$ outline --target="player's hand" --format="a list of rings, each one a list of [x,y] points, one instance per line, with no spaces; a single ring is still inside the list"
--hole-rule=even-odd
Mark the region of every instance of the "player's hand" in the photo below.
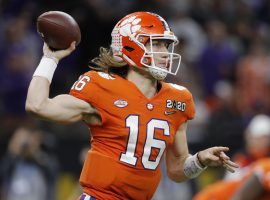
[[[70,47],[64,50],[60,50],[54,51],[51,50],[46,43],[44,43],[43,48],[43,52],[44,56],[54,59],[58,64],[58,61],[65,57],[69,55],[75,50],[76,46],[76,42],[74,40],[70,45]]]
[[[232,173],[235,172],[236,168],[239,168],[238,164],[235,163],[231,161],[229,157],[225,154],[226,151],[230,151],[228,147],[212,147],[199,152],[198,153],[198,158],[202,165],[203,164],[205,166],[222,166]]]

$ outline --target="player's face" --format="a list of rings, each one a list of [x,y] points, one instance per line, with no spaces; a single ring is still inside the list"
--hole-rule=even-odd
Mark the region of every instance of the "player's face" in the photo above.
[[[145,46],[147,51],[150,52],[160,52],[158,53],[154,53],[153,56],[154,62],[156,67],[164,68],[168,69],[169,65],[169,58],[167,52],[168,54],[169,42],[166,40],[152,40],[152,42],[147,42]],[[151,48],[152,45],[152,50]]]

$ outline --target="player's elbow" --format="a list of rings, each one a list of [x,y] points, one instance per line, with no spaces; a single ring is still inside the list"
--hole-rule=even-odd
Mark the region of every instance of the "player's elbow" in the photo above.
[[[42,104],[40,103],[36,103],[32,101],[28,100],[26,100],[25,107],[26,112],[32,114],[37,115],[41,113],[42,108]]]

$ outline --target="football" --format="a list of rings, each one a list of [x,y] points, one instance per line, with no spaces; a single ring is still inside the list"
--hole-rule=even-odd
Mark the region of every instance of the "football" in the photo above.
[[[52,50],[58,50],[67,49],[70,45],[72,41],[76,41],[76,46],[80,43],[81,39],[81,34],[80,29],[77,23],[73,17],[68,14],[64,12],[58,11],[51,11],[41,14],[37,19],[37,30],[40,35],[42,38],[48,45]]]

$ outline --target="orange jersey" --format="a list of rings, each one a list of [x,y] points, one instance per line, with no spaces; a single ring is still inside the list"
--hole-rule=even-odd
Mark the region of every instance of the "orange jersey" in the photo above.
[[[70,94],[89,103],[98,110],[102,120],[102,125],[88,125],[92,134],[91,146],[84,164],[80,179],[84,192],[100,199],[112,200],[117,199],[136,199],[140,200],[151,199],[157,187],[160,180],[160,161],[167,146],[172,145],[176,131],[182,123],[194,117],[195,111],[194,105],[191,93],[185,88],[181,86],[161,82],[162,86],[159,92],[151,99],[146,98],[133,83],[117,75],[111,76],[102,72],[91,71],[84,74],[73,86]]]
[[[234,194],[239,187],[241,187],[241,186],[250,175],[254,173],[254,172],[258,174],[259,178],[260,181],[264,189],[264,192],[258,200],[263,200],[270,199],[270,159],[268,158],[264,158],[266,159],[261,159],[246,167],[242,169],[242,173],[238,175],[235,179],[231,180],[223,180],[208,186],[196,195],[193,199],[194,200],[226,200],[231,199]]]

